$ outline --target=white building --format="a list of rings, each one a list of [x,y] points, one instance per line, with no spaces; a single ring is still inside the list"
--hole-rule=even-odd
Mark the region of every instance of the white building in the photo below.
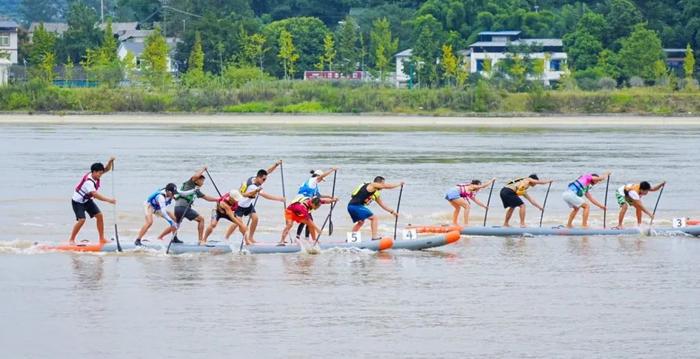
[[[141,57],[145,48],[145,40],[152,31],[153,30],[136,30],[134,31],[130,31],[119,37],[120,42],[117,51],[118,58],[123,61],[129,52],[133,56],[136,62],[136,69],[140,68],[141,62]],[[177,40],[176,38],[166,38],[166,42],[168,47],[168,51],[167,68],[168,72],[177,72],[177,66],[174,60],[174,53],[176,48]]]
[[[498,62],[508,57],[513,55],[508,48],[526,45],[527,46],[534,46],[539,51],[527,53],[530,59],[544,59],[544,69],[543,80],[546,85],[553,81],[557,81],[561,78],[567,59],[567,55],[563,49],[563,43],[561,39],[550,39],[546,38],[538,39],[520,39],[521,31],[488,31],[479,33],[479,41],[469,45],[468,49],[471,73],[483,73],[485,61],[490,61],[493,69]]]
[[[18,25],[16,22],[8,20],[0,20],[0,56],[8,59],[13,64],[17,64],[18,60]]]
[[[483,73],[485,62],[490,61],[492,70],[498,62],[512,55],[510,48],[524,45],[533,46],[539,51],[529,53],[528,57],[532,59],[544,59],[544,69],[543,80],[545,84],[559,80],[563,72],[567,59],[567,55],[563,49],[563,43],[561,39],[520,39],[521,31],[487,31],[479,33],[479,41],[469,45],[467,50],[456,51],[468,65],[470,73]],[[409,76],[404,71],[404,64],[409,61],[412,54],[412,49],[407,49],[396,54],[396,87],[403,87],[409,82]]]

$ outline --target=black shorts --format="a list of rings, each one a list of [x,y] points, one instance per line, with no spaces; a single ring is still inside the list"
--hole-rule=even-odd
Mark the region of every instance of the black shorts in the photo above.
[[[176,208],[175,206],[174,213],[176,222],[182,222],[182,218],[185,213],[186,209],[187,211],[185,218],[191,221],[195,220],[199,215],[195,210],[190,207],[189,208],[181,206],[177,206]]]
[[[524,204],[521,198],[517,195],[515,191],[509,188],[505,187],[500,190],[500,197],[503,203],[504,208],[515,208],[520,206]]]
[[[231,219],[225,212],[223,213],[215,210],[212,216],[212,219],[214,219],[217,221],[222,220],[220,219],[225,219],[231,222],[233,222]],[[234,214],[235,216],[235,213]]]
[[[235,216],[239,217],[243,217],[248,216],[254,213],[256,213],[254,206],[251,205],[250,207],[238,207],[235,212]]]
[[[74,200],[71,200],[72,206],[76,219],[76,221],[82,219],[86,219],[85,212],[89,214],[90,218],[94,218],[97,214],[102,213],[94,201],[91,199],[84,203],[75,202]]]

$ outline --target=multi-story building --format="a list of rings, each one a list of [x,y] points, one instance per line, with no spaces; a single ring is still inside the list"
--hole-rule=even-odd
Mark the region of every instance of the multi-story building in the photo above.
[[[16,22],[8,20],[0,20],[0,57],[5,57],[13,64],[17,64],[18,60],[18,25]]]

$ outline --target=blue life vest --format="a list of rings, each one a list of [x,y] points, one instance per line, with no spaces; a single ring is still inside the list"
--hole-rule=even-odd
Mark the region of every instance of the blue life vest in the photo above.
[[[298,190],[298,194],[307,197],[312,198],[310,197],[320,196],[320,192],[318,188],[318,184],[316,188],[312,188],[309,183],[313,180],[315,181],[315,180],[314,176],[303,183],[301,187]]]
[[[152,194],[148,197],[147,201],[156,211],[161,210],[160,204],[158,203],[157,198],[159,195],[163,195],[165,199],[165,205],[167,206],[171,203],[172,199],[173,198],[166,198],[164,189],[159,189]]]

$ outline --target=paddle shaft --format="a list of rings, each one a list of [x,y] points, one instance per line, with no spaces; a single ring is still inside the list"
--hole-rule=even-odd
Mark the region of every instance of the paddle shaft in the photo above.
[[[552,182],[550,182],[548,186],[546,194],[542,208],[540,221],[539,224],[540,229],[542,226],[543,218],[547,202],[549,192],[550,192]]]
[[[487,205],[485,211],[483,226],[485,227],[487,222],[487,218],[489,210],[490,202],[492,195],[493,190],[495,185],[495,181],[494,181],[491,186],[489,193],[489,195],[487,201]]]
[[[604,203],[604,213],[603,224],[603,228],[606,228],[606,222],[607,208],[608,194],[610,179],[610,175],[608,175],[606,185]]]
[[[653,219],[654,221],[656,211],[665,187],[666,186],[663,186],[660,191],[656,201],[655,205],[649,225],[650,227],[653,223]]]
[[[119,236],[118,231],[117,217],[116,213],[117,211],[117,207],[116,202],[113,207],[113,218],[115,234],[115,238],[118,252],[122,252],[122,248],[120,244]],[[112,197],[114,198],[116,197],[115,192],[115,185],[116,179],[114,169],[115,169],[114,162],[112,162]]]
[[[395,220],[394,230],[393,239],[396,240],[397,233],[398,219],[401,201],[403,189],[404,185],[403,184],[400,186],[400,190],[397,205]]]
[[[216,191],[221,198],[222,195],[217,186],[215,182],[209,172],[208,169],[205,169],[205,171],[207,175],[212,183]]]
[[[335,201],[331,206],[328,216],[329,226],[329,236],[331,236],[333,232],[332,214],[335,206]],[[333,183],[332,188],[332,192],[331,197],[334,198],[335,190],[336,186],[336,182],[337,168],[334,172]]]
[[[280,163],[281,182],[282,186],[283,206],[283,214],[286,209],[287,209],[286,202],[286,196],[285,183],[284,176],[283,163]],[[292,241],[291,230],[288,234],[288,237],[290,241],[291,244],[293,240]],[[257,196],[256,199],[257,201]]]
[[[333,235],[332,234],[332,216],[333,210],[337,202],[333,202],[329,211],[329,213],[325,219],[314,243],[314,247],[317,244],[320,238],[327,223],[329,224],[329,236]],[[334,173],[333,185],[332,189],[332,193],[331,197],[334,197],[336,181],[336,174]]]

